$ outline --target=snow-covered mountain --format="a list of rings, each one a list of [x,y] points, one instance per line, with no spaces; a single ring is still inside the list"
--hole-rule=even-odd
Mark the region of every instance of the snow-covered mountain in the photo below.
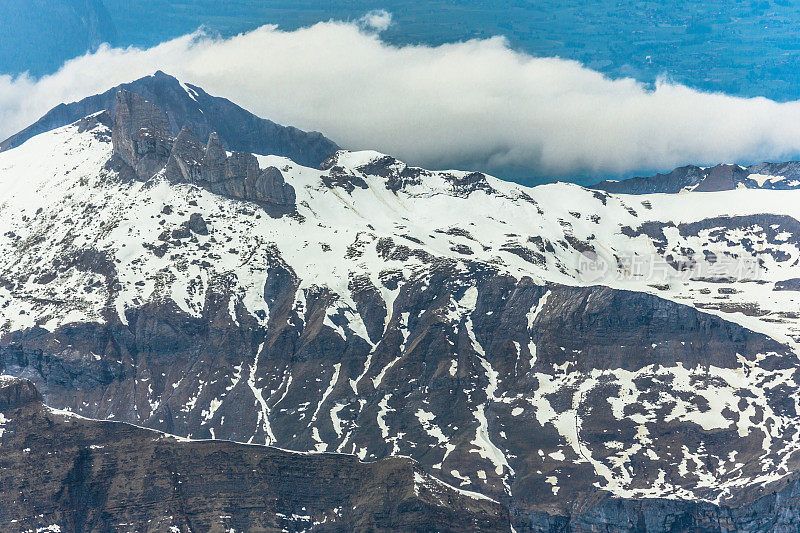
[[[317,169],[281,156],[230,152],[213,131],[202,141],[186,122],[175,132],[179,108],[161,109],[129,87],[114,91],[114,115],[102,111],[36,136],[0,154],[0,262],[0,371],[33,380],[51,406],[92,418],[124,421],[194,439],[224,439],[296,450],[353,454],[365,462],[402,454],[448,485],[488,496],[510,509],[515,531],[568,527],[666,531],[710,527],[757,531],[799,524],[795,482],[800,464],[800,305],[799,191],[747,188],[780,181],[750,177],[731,189],[683,194],[614,194],[563,183],[528,188],[477,173],[418,169],[380,153],[337,151]],[[190,98],[198,89],[178,84]]]

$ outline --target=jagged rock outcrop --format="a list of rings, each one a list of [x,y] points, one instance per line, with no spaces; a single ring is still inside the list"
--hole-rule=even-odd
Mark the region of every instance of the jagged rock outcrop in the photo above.
[[[96,421],[49,409],[29,381],[1,376],[0,381],[0,503],[0,529],[7,531],[250,531],[314,530],[319,531],[461,531],[475,528],[484,531],[508,531],[508,510],[485,498],[464,494],[427,476],[408,458],[392,458],[367,464],[342,454],[299,454],[271,448],[220,441],[187,442],[168,435],[120,423]]]
[[[162,170],[165,177],[173,183],[191,183],[207,187],[216,194],[258,202],[269,208],[271,214],[279,215],[294,209],[295,197],[294,188],[284,180],[280,171],[274,167],[260,168],[257,157],[249,153],[234,152],[229,155],[223,147],[216,132],[211,133],[204,149],[189,126],[184,126],[176,138],[172,139],[169,133],[169,124],[166,115],[154,105],[136,94],[121,89],[117,95],[116,113],[113,121],[112,136],[114,159],[110,163],[110,168],[115,168],[120,160],[139,181],[147,181]],[[117,168],[123,176],[129,173]]]
[[[122,90],[137,94],[163,111],[168,118],[170,135],[177,136],[184,126],[188,127],[203,143],[207,142],[212,132],[216,132],[226,149],[265,155],[276,155],[288,157],[299,164],[316,167],[335,153],[339,149],[335,143],[317,132],[306,132],[293,127],[285,127],[256,116],[224,98],[212,96],[195,85],[181,83],[173,77],[160,71],[152,75],[115,87],[103,93],[91,96],[76,102],[56,106],[34,124],[0,143],[0,152],[19,146],[33,136],[70,124],[86,116],[105,110],[114,118],[116,111],[117,93]]]
[[[205,154],[204,148],[199,140],[188,126],[183,126],[180,132],[174,142],[172,148],[165,172],[166,177],[174,182],[181,182],[196,183],[203,180],[203,165]]]
[[[275,167],[260,168],[258,161],[252,154],[247,153],[235,152],[228,156],[220,144],[217,136],[212,134],[206,147],[201,168],[200,175],[213,192],[227,196],[261,202],[285,208],[294,207],[295,199],[294,187],[286,183],[280,171]]]

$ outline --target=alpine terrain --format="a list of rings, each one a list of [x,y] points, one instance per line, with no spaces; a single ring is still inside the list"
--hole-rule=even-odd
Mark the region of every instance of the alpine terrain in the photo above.
[[[598,184],[594,189],[563,183],[528,188],[475,172],[423,170],[374,151],[345,151],[320,134],[279,126],[161,72],[56,109],[0,146],[0,178],[0,401],[0,531],[341,531],[364,530],[517,531],[798,531],[800,521],[800,163],[680,168],[667,175]]]

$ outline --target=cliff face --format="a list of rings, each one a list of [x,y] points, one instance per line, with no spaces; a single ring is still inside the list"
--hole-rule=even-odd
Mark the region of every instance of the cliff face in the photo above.
[[[581,512],[566,517],[540,513],[510,515],[507,508],[480,495],[457,490],[425,474],[421,466],[407,458],[390,458],[370,463],[359,462],[354,456],[331,453],[307,454],[217,440],[192,441],[122,423],[93,420],[43,406],[41,396],[30,381],[0,375],[0,527],[5,531],[280,531],[287,530],[350,531],[508,531],[511,526],[518,531],[732,531],[794,531],[800,524],[800,482],[788,481],[784,488],[737,509],[705,503],[654,499],[632,500],[602,497],[586,504]]]
[[[94,531],[270,531],[314,529],[324,531],[466,530],[508,531],[508,511],[485,498],[463,494],[427,476],[408,458],[393,458],[366,464],[351,456],[332,454],[303,454],[221,441],[188,441],[126,424],[85,419],[43,406],[39,394],[30,382],[5,376],[0,381],[0,519],[2,531],[31,530]]]

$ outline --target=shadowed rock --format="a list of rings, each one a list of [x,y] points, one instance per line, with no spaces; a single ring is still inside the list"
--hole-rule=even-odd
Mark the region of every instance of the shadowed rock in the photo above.
[[[147,181],[163,169],[165,178],[174,183],[186,182],[203,186],[217,194],[261,203],[273,217],[294,210],[296,195],[293,187],[286,183],[280,171],[274,167],[261,168],[255,155],[244,152],[234,152],[229,155],[216,133],[211,133],[205,149],[189,126],[183,126],[175,140],[170,137],[167,117],[159,108],[132,92],[122,90],[118,93],[116,112],[112,128],[112,136],[114,159],[110,165],[124,175],[126,165],[131,171],[137,180]]]
[[[467,496],[423,474],[419,466],[408,458],[392,458],[368,464],[359,462],[355,457],[337,454],[301,454],[260,446],[251,446],[222,441],[181,441],[168,435],[120,423],[91,420],[53,411],[43,405],[35,387],[27,380],[4,377],[0,379],[0,485],[0,528],[4,531],[51,531],[57,525],[60,531],[110,531],[124,523],[138,531],[270,531],[310,529],[314,524],[327,531],[400,530],[461,530],[508,531],[508,511],[489,499]]]
[[[173,182],[182,182],[197,183],[202,180],[202,164],[204,153],[202,145],[190,128],[184,126],[181,130],[173,145],[169,160],[167,164],[166,173],[167,178]]]
[[[724,164],[704,168],[692,165],[677,168],[666,174],[659,174],[649,177],[636,177],[618,181],[608,180],[600,182],[592,188],[613,193],[626,194],[677,193],[685,189],[700,192],[710,192],[736,189],[737,187],[774,189],[783,190],[800,188],[800,162],[787,162],[783,163],[762,163],[745,168],[738,165]],[[758,181],[750,177],[752,175],[774,176],[781,179]]]

